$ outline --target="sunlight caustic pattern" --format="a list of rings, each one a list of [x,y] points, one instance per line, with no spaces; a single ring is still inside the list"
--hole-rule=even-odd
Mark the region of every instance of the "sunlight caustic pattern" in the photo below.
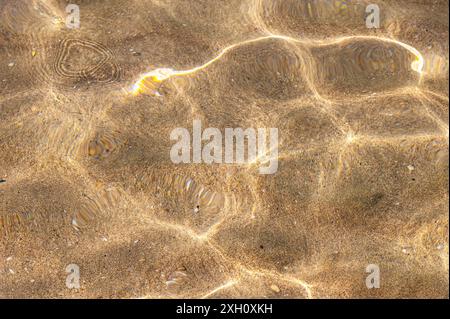
[[[368,29],[363,18],[369,1],[227,0],[142,0],[80,1],[81,28],[66,28],[66,0],[0,0],[0,249],[0,297],[173,298],[389,298],[448,297],[448,74],[442,71],[448,67],[448,2],[376,1],[383,15],[380,29]],[[276,175],[259,175],[257,161],[242,165],[172,164],[170,132],[176,127],[188,127],[198,119],[207,127],[276,127],[279,132],[279,167]],[[365,269],[371,263],[381,267],[381,289],[367,289]],[[68,289],[65,285],[67,265],[80,265],[81,289]]]
[[[161,68],[142,74],[140,77],[128,92],[134,95],[145,92],[146,88],[145,82],[149,81],[151,83],[160,83],[174,76],[180,76],[193,74],[206,68],[221,58],[229,51],[237,47],[253,43],[270,39],[277,39],[297,43],[308,46],[314,45],[315,41],[302,41],[288,36],[278,35],[268,35],[261,37],[245,41],[230,45],[224,49],[214,58],[202,65],[188,70],[179,71],[168,68]],[[399,45],[409,51],[415,58],[411,65],[411,69],[423,76],[424,63],[424,59],[418,50],[411,46],[402,42],[396,40],[374,36],[354,36],[350,37],[344,37],[328,41],[328,43],[337,43],[354,39],[373,39]],[[324,45],[324,41],[317,41],[316,43]],[[154,94],[160,94],[156,91],[153,91]]]

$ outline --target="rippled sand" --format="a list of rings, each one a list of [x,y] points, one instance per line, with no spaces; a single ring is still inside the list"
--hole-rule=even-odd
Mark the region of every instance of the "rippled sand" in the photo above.
[[[379,1],[383,23],[380,29],[366,29],[363,12],[369,1],[350,1],[337,5],[331,1],[261,0],[76,0],[81,10],[81,29],[69,29],[64,25],[66,0],[0,0],[0,297],[208,298],[241,297],[297,298],[448,297],[448,1],[411,0]],[[259,175],[257,165],[172,164],[169,156],[171,131],[177,127],[191,128],[193,119],[200,119],[205,127],[277,127],[280,135],[280,164],[276,175]],[[365,282],[368,264],[378,264],[381,272],[381,289],[367,289]],[[66,288],[66,265],[78,264],[81,272],[81,289]]]

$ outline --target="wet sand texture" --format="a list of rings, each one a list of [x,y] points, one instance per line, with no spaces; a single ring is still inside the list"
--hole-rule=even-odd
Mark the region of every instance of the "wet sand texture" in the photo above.
[[[363,12],[369,1],[346,1],[346,5],[331,1],[265,0],[79,0],[81,28],[69,29],[65,24],[67,0],[0,0],[0,298],[201,298],[448,298],[448,1],[410,0],[378,1],[382,17],[380,29],[367,29]],[[177,127],[191,128],[193,119],[200,119],[204,127],[279,128],[279,170],[273,175],[259,175],[257,165],[172,164],[169,155],[171,147],[170,132]],[[77,264],[81,268],[80,289],[66,288],[66,265]],[[367,289],[365,282],[369,263],[380,266],[381,289]]]

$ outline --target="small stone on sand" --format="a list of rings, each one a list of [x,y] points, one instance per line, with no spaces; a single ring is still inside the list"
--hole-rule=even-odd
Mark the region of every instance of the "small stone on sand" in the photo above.
[[[275,285],[271,285],[270,287],[272,291],[277,292],[275,293],[279,293],[280,292],[280,288],[279,287]]]

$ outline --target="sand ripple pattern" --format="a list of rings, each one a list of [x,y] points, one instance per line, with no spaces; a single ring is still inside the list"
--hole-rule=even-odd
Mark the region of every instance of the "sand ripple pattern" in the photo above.
[[[107,83],[114,82],[120,78],[120,69],[113,61],[113,57],[107,48],[100,44],[92,41],[79,40],[75,39],[66,39],[61,42],[57,57],[55,58],[54,69],[55,73],[63,79],[76,83],[80,81],[84,82],[91,81],[89,82]],[[77,66],[75,59],[77,59],[76,54],[85,51],[87,55],[91,55],[91,65],[81,66]]]

